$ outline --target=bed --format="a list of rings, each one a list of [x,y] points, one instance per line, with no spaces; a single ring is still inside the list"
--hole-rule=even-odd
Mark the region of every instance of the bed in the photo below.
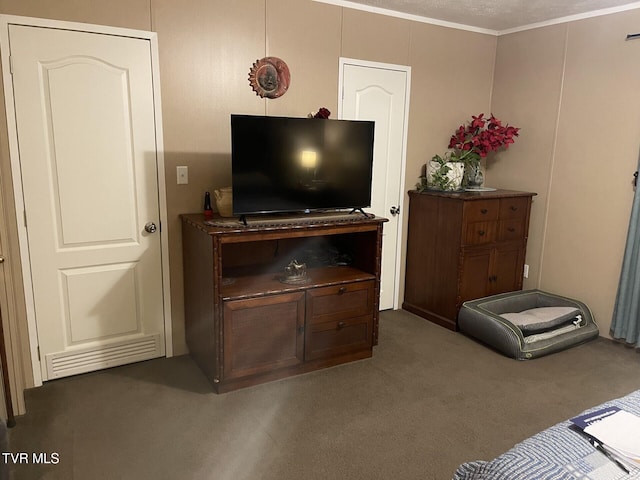
[[[572,479],[593,480],[615,480],[619,479],[634,480],[640,479],[640,468],[634,468],[628,475],[593,447],[582,434],[570,428],[571,422],[567,420],[551,427],[521,442],[505,453],[489,461],[470,461],[459,466],[453,476],[453,480],[522,480],[530,479],[543,480],[568,480]],[[604,407],[617,406],[640,417],[640,390],[625,396],[602,404],[581,413],[588,413]]]

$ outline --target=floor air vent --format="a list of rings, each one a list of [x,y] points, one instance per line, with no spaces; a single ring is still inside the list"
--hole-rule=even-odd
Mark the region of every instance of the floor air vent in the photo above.
[[[164,355],[160,340],[160,335],[153,335],[127,341],[119,342],[88,349],[76,350],[72,352],[68,352],[49,354],[45,356],[46,360],[48,379],[53,379],[112,367],[159,357]]]

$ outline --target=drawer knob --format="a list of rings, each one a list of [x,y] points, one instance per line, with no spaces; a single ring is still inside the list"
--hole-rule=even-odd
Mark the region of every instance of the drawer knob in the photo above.
[[[512,206],[511,204],[510,209],[515,212],[516,211],[518,210],[518,207],[517,207],[513,205]]]
[[[479,211],[483,214],[486,214],[488,211],[488,209],[484,208]]]
[[[347,290],[347,288],[345,287],[340,287],[338,291],[339,296],[340,295],[344,294]]]
[[[347,322],[342,321],[338,322],[337,326],[337,330],[340,330],[344,328],[345,326],[346,328],[346,323]]]
[[[513,227],[509,227],[507,230],[512,233],[515,232],[515,228]]]
[[[485,235],[485,231],[483,230],[479,230],[481,231],[478,231],[479,236],[483,236]]]

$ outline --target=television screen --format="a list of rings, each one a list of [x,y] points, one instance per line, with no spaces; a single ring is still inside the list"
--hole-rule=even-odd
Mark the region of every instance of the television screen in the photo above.
[[[371,203],[371,190],[373,155],[374,121],[333,120],[312,118],[298,118],[240,115],[231,115],[233,211],[236,215],[261,213],[296,212],[369,207]]]

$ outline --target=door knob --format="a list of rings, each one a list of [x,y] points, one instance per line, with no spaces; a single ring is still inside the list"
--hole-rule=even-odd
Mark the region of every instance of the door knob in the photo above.
[[[5,262],[5,257],[0,255],[0,264],[1,264]]]
[[[392,206],[390,209],[390,214],[395,216],[396,215],[400,213],[400,209],[399,206]]]
[[[156,232],[157,228],[156,224],[152,222],[149,222],[145,224],[145,231],[149,233],[153,233]]]

